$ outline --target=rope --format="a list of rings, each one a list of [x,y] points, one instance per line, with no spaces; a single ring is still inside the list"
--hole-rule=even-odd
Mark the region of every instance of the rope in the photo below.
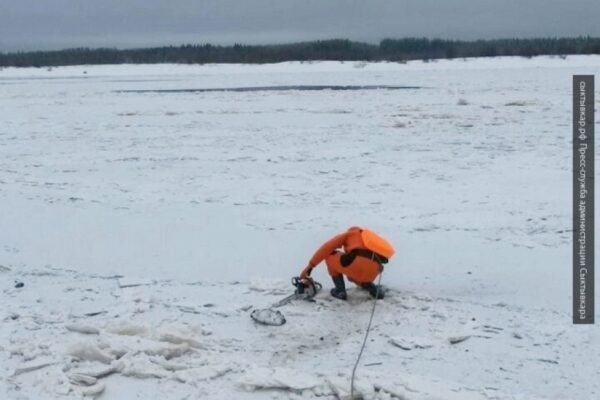
[[[354,384],[356,371],[358,366],[364,350],[366,346],[367,339],[371,328],[372,322],[374,315],[380,288],[383,271],[379,275],[376,294],[368,324],[362,345],[356,361],[353,368],[351,378],[351,392],[350,399],[354,400]]]

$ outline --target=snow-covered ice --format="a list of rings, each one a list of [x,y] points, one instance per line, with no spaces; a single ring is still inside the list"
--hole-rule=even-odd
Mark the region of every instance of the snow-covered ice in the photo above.
[[[312,302],[296,302],[279,308],[288,322],[278,327],[255,324],[249,316],[294,291],[288,280],[299,272],[319,243],[352,225],[371,226],[393,241],[398,251],[382,275],[387,297],[378,304],[370,339],[358,371],[356,390],[368,399],[591,399],[600,397],[598,376],[581,373],[583,367],[600,366],[600,335],[594,326],[571,326],[571,200],[571,76],[577,73],[600,74],[600,56],[570,56],[565,59],[545,57],[480,59],[405,63],[288,63],[268,65],[122,65],[0,70],[0,279],[3,299],[0,305],[0,398],[37,399],[96,397],[111,399],[150,398],[193,399],[332,398],[348,396],[350,373],[360,346],[373,302],[366,292],[351,287],[347,303],[329,297],[330,282],[322,265],[312,275],[325,286]],[[306,85],[409,86],[413,89],[211,92],[122,92],[129,90],[147,90]]]

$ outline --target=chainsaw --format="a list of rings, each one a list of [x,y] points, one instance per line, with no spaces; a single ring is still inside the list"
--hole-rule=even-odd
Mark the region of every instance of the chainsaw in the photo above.
[[[257,309],[253,310],[250,316],[257,323],[264,325],[279,326],[285,324],[286,320],[283,314],[278,310],[273,309],[287,304],[295,300],[301,300],[314,301],[313,299],[322,288],[322,285],[311,278],[306,278],[294,277],[292,280],[292,285],[296,288],[294,293],[284,298],[273,304],[269,308],[263,309]]]
[[[293,286],[296,288],[294,293],[280,300],[272,305],[271,308],[277,308],[296,300],[300,299],[309,301],[313,299],[316,295],[322,289],[322,285],[318,282],[309,277],[307,278],[293,277],[291,281]]]

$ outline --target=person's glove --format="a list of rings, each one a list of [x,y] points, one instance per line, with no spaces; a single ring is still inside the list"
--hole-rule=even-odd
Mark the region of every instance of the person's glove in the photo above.
[[[300,275],[300,278],[304,280],[309,278],[313,268],[314,268],[313,266],[309,264],[303,270]]]

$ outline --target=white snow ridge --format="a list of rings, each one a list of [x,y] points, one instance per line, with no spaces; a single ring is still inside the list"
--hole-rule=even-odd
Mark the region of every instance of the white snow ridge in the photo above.
[[[18,317],[5,317],[0,333],[6,338],[2,353],[3,386],[8,398],[18,398],[23,394],[37,398],[78,398],[83,395],[122,399],[141,392],[156,398],[184,398],[189,395],[211,398],[262,398],[274,395],[279,398],[349,398],[349,374],[372,303],[364,293],[350,288],[350,304],[340,302],[321,292],[313,302],[293,303],[282,308],[289,316],[289,323],[277,327],[258,325],[248,317],[253,307],[231,307],[235,302],[270,303],[279,295],[255,293],[246,284],[216,283],[205,286],[163,281],[145,287],[132,299],[129,293],[133,288],[120,288],[117,280],[54,269],[52,274],[37,269],[34,273],[10,273],[7,279],[24,279],[35,296],[35,301],[22,292],[9,291],[10,309],[18,310]],[[424,298],[390,289],[387,298],[379,303],[372,335],[355,384],[355,392],[366,399],[551,399],[556,397],[519,396],[503,383],[508,380],[533,392],[527,381],[533,376],[553,377],[560,382],[565,373],[561,365],[586,354],[560,344],[560,340],[573,340],[567,329],[556,329],[554,311],[532,311],[482,304],[465,304],[444,298]],[[201,307],[194,313],[183,311],[173,304],[190,301],[199,296],[209,296],[215,303],[210,307]],[[106,312],[82,318],[71,311],[83,297]],[[400,331],[417,332],[420,326],[428,326],[425,337],[396,335]],[[147,310],[139,312],[139,297],[148,299]],[[420,365],[426,365],[435,375],[419,375]],[[444,379],[437,377],[444,370],[450,371]],[[7,316],[9,307],[4,303],[3,312]],[[50,323],[41,316],[53,316]]]

